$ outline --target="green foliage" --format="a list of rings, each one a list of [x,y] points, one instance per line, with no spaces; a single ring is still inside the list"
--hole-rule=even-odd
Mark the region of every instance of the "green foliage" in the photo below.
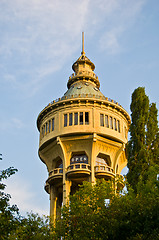
[[[153,103],[149,105],[149,100],[145,93],[145,88],[139,87],[133,92],[132,96],[132,100],[130,108],[132,113],[131,114],[132,121],[130,127],[130,139],[127,146],[128,160],[128,165],[129,171],[127,175],[127,179],[129,183],[136,193],[137,190],[136,187],[141,175],[144,182],[147,178],[147,171],[150,166],[155,163],[159,163],[159,134],[158,130],[157,111],[156,104]]]
[[[148,171],[148,177],[146,182],[144,185],[142,179],[139,179],[137,186],[137,195],[130,186],[129,191],[124,194],[115,194],[114,189],[114,183],[103,180],[99,181],[97,184],[92,186],[89,182],[85,182],[75,194],[74,196],[70,196],[70,202],[68,206],[64,206],[62,210],[62,218],[56,221],[54,232],[54,239],[60,239],[61,235],[65,240],[77,240],[81,239],[86,240],[93,239],[103,240],[107,239],[116,240],[122,239],[123,240],[155,240],[159,239],[159,210],[158,206],[159,200],[159,183],[156,179],[156,176],[159,171],[158,166],[151,166]],[[105,199],[110,198],[110,203],[106,206]]]
[[[104,212],[106,207],[105,204],[105,199],[109,198],[111,200],[114,196],[114,191],[112,187],[113,182],[99,181],[94,185],[88,182],[84,182],[79,189],[74,195],[70,197],[69,205],[63,207],[62,212],[62,219],[57,221],[56,223],[55,236],[60,237],[58,236],[62,236],[66,239],[81,239],[81,237],[84,239],[102,239],[102,235],[106,229],[103,223],[103,210]]]
[[[8,238],[10,240],[39,240],[39,239],[43,240],[47,240],[52,239],[50,231],[49,222],[49,218],[43,217],[41,217],[37,214],[31,213],[29,214],[28,212],[27,217],[21,217],[21,218],[18,225],[16,226],[15,230],[11,232]]]
[[[0,174],[0,230],[1,228],[0,235],[0,239],[7,239],[8,236],[11,231],[15,229],[18,222],[19,215],[19,211],[16,205],[12,205],[11,207],[9,202],[11,197],[8,193],[7,195],[4,190],[5,190],[6,186],[2,181],[7,178],[14,174],[17,170],[12,167],[9,168],[1,171]]]
[[[9,168],[1,171],[0,174],[0,240],[7,240],[5,239],[14,240],[38,240],[36,239],[47,240],[52,239],[51,231],[50,228],[49,223],[49,219],[45,217],[41,217],[37,214],[32,213],[27,215],[27,217],[24,217],[20,216],[18,207],[15,205],[10,206],[10,200],[11,196],[10,195],[5,193],[5,190],[6,186],[2,181],[7,178],[14,174],[17,170],[12,167]]]

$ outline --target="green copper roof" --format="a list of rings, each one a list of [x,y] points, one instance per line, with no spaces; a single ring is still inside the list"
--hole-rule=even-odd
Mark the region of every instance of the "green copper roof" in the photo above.
[[[81,81],[83,80],[79,81],[78,81],[71,85],[71,86],[64,95],[64,97],[66,96],[68,97],[72,95],[76,95],[78,96],[79,94],[83,95],[81,94],[95,95],[101,97],[99,96],[104,97],[105,97],[95,85],[91,82],[87,81]]]

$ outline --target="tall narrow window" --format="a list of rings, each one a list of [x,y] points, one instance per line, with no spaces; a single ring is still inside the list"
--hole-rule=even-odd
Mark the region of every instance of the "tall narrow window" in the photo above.
[[[74,125],[78,125],[78,112],[77,112],[75,113],[74,114]]]
[[[120,122],[121,121],[117,120],[117,125],[118,131],[120,134]]]
[[[51,130],[51,121],[49,119],[49,134]]]
[[[100,126],[104,126],[104,115],[102,114],[100,114]]]
[[[64,114],[64,127],[68,126],[67,125],[67,114]]]
[[[127,138],[127,131],[126,127],[124,127],[125,131],[125,138]]]
[[[72,115],[74,114],[70,113],[69,114],[69,126],[72,126],[72,122],[73,120]]]
[[[80,112],[80,125],[83,125],[83,112]]]
[[[114,128],[117,132],[117,123],[115,117],[114,120]]]
[[[45,134],[45,124],[43,128],[44,128],[44,136]]]
[[[108,115],[105,115],[105,125],[108,129],[109,127],[109,122]]]
[[[52,131],[54,131],[54,123],[55,121],[53,117],[52,122]]]
[[[42,138],[44,135],[44,128],[42,126]]]
[[[110,128],[113,129],[113,120],[111,116],[110,119]]]
[[[85,112],[85,124],[88,125],[89,123],[89,112]]]
[[[46,123],[46,135],[48,131],[48,123]]]

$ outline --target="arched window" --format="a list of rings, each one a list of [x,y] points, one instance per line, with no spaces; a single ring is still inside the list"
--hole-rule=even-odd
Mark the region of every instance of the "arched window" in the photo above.
[[[83,152],[81,153],[73,153],[71,159],[70,160],[70,164],[83,163],[89,164],[88,163],[88,159],[87,155]]]
[[[56,163],[55,168],[63,168],[63,164],[61,159],[58,159]]]
[[[53,159],[52,163],[52,167],[53,169],[60,168],[62,169],[63,168],[63,164],[62,159],[58,156],[57,158]]]
[[[102,165],[106,165],[111,166],[111,162],[110,157],[109,155],[104,155],[106,154],[99,153],[97,157],[96,158],[96,165],[95,163],[96,166],[99,165],[97,166]]]

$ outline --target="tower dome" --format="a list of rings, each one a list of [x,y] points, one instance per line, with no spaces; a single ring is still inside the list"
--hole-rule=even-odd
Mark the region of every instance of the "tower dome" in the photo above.
[[[127,135],[130,122],[130,115],[117,102],[104,96],[99,90],[100,84],[98,78],[94,73],[95,65],[85,56],[84,47],[84,34],[83,36],[81,56],[77,60],[72,66],[74,73],[70,76],[67,84],[68,90],[62,97],[48,104],[40,113],[37,120],[37,126],[40,133],[39,152],[40,159],[46,164],[48,171],[48,178],[46,181],[45,190],[50,196],[50,215],[55,218],[59,213],[60,207],[67,202],[69,194],[73,194],[78,189],[78,185],[85,181],[95,183],[97,179],[104,178],[105,180],[114,179],[121,174],[121,170],[126,166],[127,162],[125,152],[125,145],[127,142]],[[122,181],[117,184],[118,188],[123,187]]]

